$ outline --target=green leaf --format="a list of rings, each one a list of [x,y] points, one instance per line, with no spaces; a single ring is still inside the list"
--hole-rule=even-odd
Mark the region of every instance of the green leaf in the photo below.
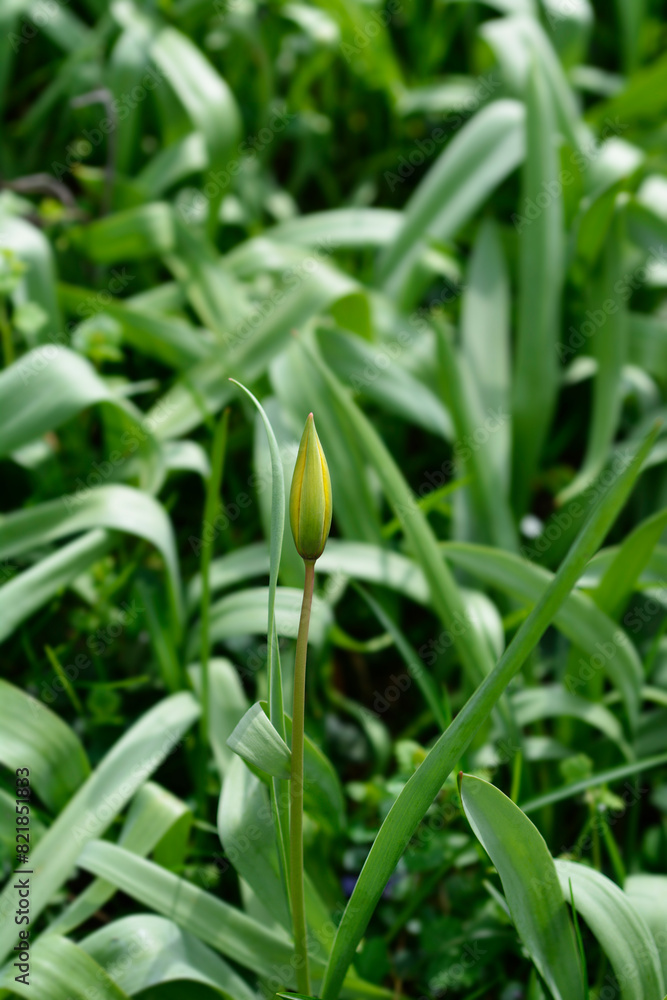
[[[255,577],[268,577],[270,566],[269,552],[266,543],[262,541],[238,548],[212,561],[210,568],[211,593],[231,587],[238,582]],[[192,611],[198,607],[201,599],[201,576],[197,573],[189,583],[186,601],[188,609]]]
[[[229,737],[248,709],[249,705],[239,674],[234,666],[228,659],[214,658],[209,661],[210,732],[209,736],[219,773],[222,779],[235,758],[227,743]],[[201,687],[201,667],[197,664],[193,664],[188,669],[195,691],[199,694]]]
[[[317,267],[311,268],[313,257],[306,254],[282,272],[281,283],[266,300],[246,306],[237,320],[226,327],[224,359],[215,361],[205,360],[192,367],[158,402],[148,417],[161,417],[156,432],[161,439],[180,436],[202,423],[208,413],[213,414],[230,401],[234,391],[229,381],[229,375],[251,384],[264,373],[275,356],[284,350],[290,339],[292,330],[301,328],[313,317],[323,312],[339,299],[360,289],[357,283],[323,260],[316,260]],[[217,266],[215,280],[218,286],[225,272]]]
[[[569,900],[571,887],[577,912],[586,922],[606,953],[619,982],[623,1000],[664,1000],[664,984],[657,946],[649,928],[626,894],[614,883],[600,872],[570,861],[556,860],[556,869],[564,898]]]
[[[529,813],[563,800],[578,796],[590,788],[613,783],[655,767],[659,767],[667,763],[667,754],[661,754],[604,771],[583,780],[570,783],[522,804],[521,808],[525,813]]]
[[[102,1000],[127,1000],[127,995],[114,981],[103,967],[77,945],[63,937],[55,935],[47,935],[40,938],[30,949],[29,994],[37,1000],[69,1000],[74,996],[84,997],[93,989]],[[11,988],[14,995],[18,987],[14,980],[17,971],[12,964],[0,973],[0,987]]]
[[[515,803],[493,785],[473,776],[461,774],[458,779],[463,809],[476,836],[490,857],[499,874],[514,923],[523,944],[555,1000],[584,1000],[586,995],[575,935],[559,885],[555,865],[541,834]]]
[[[175,834],[181,842],[189,834],[193,814],[184,802],[162,787],[150,781],[140,788],[132,801],[118,841],[119,846],[142,857],[146,856],[155,850],[159,854],[161,845],[166,845]],[[72,902],[49,925],[49,933],[67,934],[87,921],[104,908],[107,902],[115,895],[116,886],[97,878],[74,898]]]
[[[268,774],[288,781],[291,771],[291,751],[272,724],[260,703],[256,703],[246,713],[228,739],[227,744],[239,757]]]
[[[591,701],[567,691],[559,684],[548,684],[533,688],[527,688],[516,693],[511,700],[517,723],[522,727],[543,719],[564,716],[577,718],[596,728],[619,746],[621,751],[627,759],[633,759],[633,751],[624,738],[622,726],[612,712],[603,705]]]
[[[101,527],[127,532],[150,541],[160,552],[165,562],[174,610],[179,620],[182,614],[180,575],[172,524],[163,506],[149,494],[127,486],[116,484],[89,489],[82,495],[74,494],[16,511],[0,519],[0,559],[8,559],[69,535]]]
[[[199,714],[199,708],[190,694],[183,692],[159,703],[142,716],[121,738],[62,810],[30,856],[31,867],[40,874],[31,887],[31,917],[35,921],[70,875],[82,848],[88,841],[103,834],[136,791],[176,747]],[[0,961],[15,944],[15,924],[5,921],[0,924]],[[14,891],[10,883],[0,895],[0,912],[4,913],[15,908]],[[30,766],[30,754],[22,766]],[[42,709],[43,717],[47,718],[46,709]]]
[[[0,374],[0,455],[7,455],[58,427],[85,408],[97,404],[104,404],[114,413],[122,434],[120,443],[123,451],[116,451],[114,463],[108,462],[108,476],[116,476],[134,450],[143,457],[141,470],[142,487],[155,490],[161,479],[161,467],[158,446],[152,434],[146,432],[144,417],[131,403],[114,394],[88,361],[69,349],[54,345],[46,345],[28,353]]]
[[[471,376],[476,384],[481,404],[488,416],[489,411],[499,417],[507,413],[511,394],[510,303],[509,275],[497,226],[491,219],[485,219],[480,225],[470,260],[467,283],[461,303],[461,352]],[[486,459],[493,464],[504,495],[508,492],[507,474],[510,467],[511,427],[509,419],[500,419],[490,435],[487,444],[480,448]]]
[[[188,176],[205,170],[209,163],[209,158],[204,134],[198,131],[193,131],[179,140],[159,150],[146,164],[133,179],[140,186],[146,198],[162,196],[173,186]]]
[[[622,694],[631,722],[636,723],[639,706],[639,692],[643,676],[639,655],[626,633],[598,607],[588,595],[574,588],[554,616],[554,623],[571,641],[576,648],[586,653],[591,660],[584,664],[589,670],[594,665],[604,670]],[[492,586],[498,587],[506,593],[532,605],[539,596],[545,594],[555,576],[549,571],[517,556],[489,548],[461,543],[444,543],[442,547],[452,561]]]
[[[617,36],[621,50],[625,72],[631,73],[638,67],[642,53],[643,29],[646,23],[647,7],[646,0],[638,0],[631,4],[626,4],[620,0],[616,0],[615,5],[618,23],[617,30]]]
[[[269,930],[234,907],[160,867],[117,846],[101,841],[94,841],[86,845],[78,860],[79,866],[110,882],[142,904],[168,917],[184,930],[194,935],[240,965],[262,976],[272,976],[276,965],[289,965],[293,952],[291,941],[285,934]]]
[[[300,246],[316,246],[327,241],[341,249],[382,246],[391,241],[397,234],[402,223],[402,213],[392,209],[355,206],[354,208],[336,208],[320,212],[311,212],[280,223],[267,231],[266,237],[278,243],[283,242]],[[237,253],[245,255],[250,249],[251,240],[238,247]],[[258,244],[265,238],[260,237]]]
[[[117,544],[118,536],[112,532],[95,529],[64,545],[14,577],[0,588],[0,641],[4,641],[32,614],[74,581],[86,570],[106,555]]]
[[[661,316],[629,311],[627,320],[628,326],[628,359],[630,363],[642,368],[663,383],[667,381],[667,323]]]
[[[512,218],[519,235],[519,296],[512,400],[513,440],[513,492],[515,512],[522,513],[527,506],[532,478],[535,474],[555,409],[558,386],[558,344],[560,303],[564,269],[563,190],[552,101],[541,71],[534,63],[529,72],[526,100],[527,120],[527,151],[522,179],[521,212]]]
[[[524,109],[518,101],[498,100],[480,111],[460,129],[417,187],[406,205],[403,225],[395,239],[387,246],[379,265],[384,290],[404,309],[410,309],[419,298],[419,284],[413,273],[429,237],[445,243],[465,224],[493,190],[518,166],[524,156]]]
[[[181,929],[173,922],[162,917],[148,914],[139,914],[114,921],[82,940],[79,946],[103,968],[111,969],[118,984],[129,996],[133,996],[152,986],[171,981],[203,983],[228,1000],[252,1000],[255,994],[244,980],[222,959],[193,935]]]
[[[211,336],[207,331],[193,327],[181,320],[131,305],[132,299],[125,301],[97,302],[88,289],[60,283],[58,290],[60,303],[70,312],[81,316],[80,310],[85,308],[84,315],[107,314],[119,323],[124,342],[146,356],[154,358],[175,369],[185,369],[212,354],[214,345]]]
[[[195,127],[206,137],[212,167],[222,163],[241,136],[241,118],[237,103],[227,84],[197,46],[185,35],[173,27],[165,27],[157,34],[151,47],[151,56],[173,88],[189,115]],[[176,75],[172,70],[176,65],[180,68]]]
[[[656,943],[660,957],[663,978],[663,982],[667,984],[667,877],[663,875],[647,874],[636,874],[631,876],[625,881],[624,890],[633,906],[646,922],[652,933]]]
[[[404,353],[409,354],[409,349],[397,343],[386,345],[380,343],[370,344],[359,337],[336,331],[328,331],[327,336],[321,343],[322,352],[325,360],[338,377],[387,411],[442,437],[446,440],[452,440],[453,428],[450,415],[438,397],[424,383],[400,365],[400,356]]]
[[[602,316],[602,325],[595,333],[592,340],[592,355],[597,361],[597,369],[594,381],[593,408],[583,466],[570,484],[558,496],[557,501],[561,506],[585,490],[601,471],[614,441],[620,419],[623,400],[623,373],[627,352],[627,310],[624,301],[619,299],[617,288],[624,281],[623,256],[625,237],[625,218],[623,209],[617,207],[603,248],[600,272],[591,282],[592,290],[589,315]],[[612,312],[604,307],[612,303]]]
[[[266,412],[253,394],[239,383],[235,383],[247,394],[257,409],[267,437],[271,466],[271,510],[269,552],[269,579],[267,639],[267,672],[269,680],[269,717],[284,741],[284,720],[283,693],[277,633],[275,625],[275,612],[278,577],[280,569],[286,510],[283,465],[276,437]]]
[[[27,267],[20,284],[20,301],[27,301],[35,303],[40,306],[48,318],[48,322],[40,332],[39,340],[43,341],[52,338],[57,342],[62,336],[62,321],[57,301],[55,282],[55,269],[51,245],[44,234],[36,227],[19,217],[9,216],[0,212],[0,245],[13,251]],[[10,46],[7,40],[6,55]]]
[[[90,774],[90,767],[84,749],[74,731],[45,705],[5,680],[0,679],[0,759],[5,766],[13,770],[27,767],[30,771],[30,784],[46,807],[55,813],[62,809]],[[53,692],[47,686],[46,693],[55,699]]]
[[[124,29],[117,38],[109,55],[109,87],[124,112],[123,117],[117,116],[115,132],[115,146],[116,168],[120,174],[130,174],[140,137],[140,131],[143,114],[142,102],[123,103],[123,96],[129,94],[134,87],[142,86],[141,81],[149,66],[149,47],[151,36],[151,26],[147,19],[137,15],[131,7],[132,12],[125,22]],[[151,89],[160,85],[162,81],[154,72],[146,81]],[[149,192],[149,196],[155,196],[155,192]]]
[[[172,206],[165,202],[149,202],[93,221],[86,226],[71,230],[71,239],[90,259],[100,263],[110,264],[142,259],[168,253],[174,249],[176,240],[175,223]]]
[[[438,339],[440,374],[444,397],[452,414],[456,428],[455,454],[459,456],[463,474],[470,474],[471,485],[467,489],[473,499],[478,527],[475,533],[482,541],[490,541],[498,547],[513,550],[518,549],[518,540],[512,514],[504,492],[503,482],[498,472],[498,464],[490,459],[488,448],[478,446],[476,442],[485,433],[489,443],[499,428],[508,423],[509,417],[504,411],[497,413],[485,411],[470,368],[450,341],[448,331],[439,323]]]
[[[268,920],[275,922],[291,934],[291,916],[279,864],[270,795],[266,785],[250,771],[243,760],[235,758],[227,772],[219,802],[217,818],[218,831],[225,854],[239,876],[252,888],[266,912]]]
[[[211,642],[222,641],[238,636],[266,633],[268,617],[268,588],[260,587],[235,592],[222,598],[211,606]],[[278,587],[276,595],[276,626],[278,635],[296,638],[302,598],[302,592],[295,588]],[[314,645],[321,645],[331,623],[331,612],[327,603],[316,595],[313,601],[313,610],[309,635],[309,642]],[[198,634],[196,628],[191,634],[189,648],[193,651],[198,648]]]
[[[628,534],[614,555],[610,564],[606,569],[593,595],[596,604],[612,617],[616,618],[620,616],[655,548],[658,544],[667,527],[667,508],[645,519]]]

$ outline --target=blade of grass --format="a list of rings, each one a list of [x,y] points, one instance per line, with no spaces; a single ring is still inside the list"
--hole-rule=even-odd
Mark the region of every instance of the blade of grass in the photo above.
[[[182,692],[159,703],[143,715],[119,740],[69,801],[30,855],[31,867],[40,874],[33,884],[31,894],[31,915],[35,921],[71,874],[83,846],[95,837],[103,834],[134,793],[177,746],[186,732],[199,715],[199,706],[188,692]],[[0,921],[0,962],[16,943],[14,920],[4,919]],[[15,891],[10,883],[0,895],[0,912],[3,918],[15,910]],[[17,714],[17,720],[23,724],[25,713]],[[31,754],[25,754],[24,763],[32,760]],[[37,706],[39,713],[47,713],[43,706]]]
[[[586,489],[602,469],[614,440],[621,414],[623,399],[623,369],[626,362],[627,346],[627,307],[615,291],[623,279],[623,255],[625,235],[625,214],[622,203],[616,209],[603,250],[600,272],[592,282],[591,314],[603,316],[603,326],[594,333],[591,352],[597,361],[597,370],[593,384],[593,408],[583,466],[573,480],[557,497],[558,505],[564,505]],[[613,310],[608,312],[601,307],[610,305]]]
[[[193,817],[187,805],[166,789],[149,780],[136,794],[130,806],[118,840],[119,845],[143,857],[151,854],[164,838],[176,828],[188,834]],[[74,898],[70,904],[49,924],[49,933],[67,934],[90,919],[107,904],[116,892],[116,887],[102,880],[96,879]]]
[[[229,379],[248,396],[257,410],[267,437],[271,467],[271,513],[270,520],[267,643],[268,713],[271,723],[284,742],[287,738],[286,731],[282,675],[276,618],[276,598],[285,524],[285,487],[282,461],[278,444],[272,425],[263,407],[254,395],[243,385],[234,379]],[[287,906],[289,902],[289,802],[280,779],[274,778],[271,783],[271,802],[283,895]]]
[[[661,754],[604,771],[577,782],[573,782],[521,804],[521,808],[525,813],[529,813],[572,797],[576,797],[590,788],[612,783],[637,774],[644,771],[667,764],[667,754]]]
[[[90,774],[90,767],[84,748],[73,730],[41,701],[37,700],[4,679],[0,679],[0,760],[4,766],[13,769],[23,767],[29,762],[32,785],[46,807],[54,812],[62,809]],[[25,720],[31,720],[32,725],[26,727]]]
[[[522,181],[521,214],[513,218],[519,234],[519,286],[517,332],[513,378],[513,452],[512,456],[513,502],[515,513],[521,516],[527,505],[531,485],[554,412],[558,387],[557,342],[564,254],[562,185],[558,151],[555,145],[556,128],[552,100],[541,72],[532,63],[527,86],[527,150]],[[530,204],[539,205],[538,214],[528,214]]]
[[[577,912],[582,916],[606,953],[622,987],[622,1000],[664,1000],[664,986],[658,949],[648,926],[627,895],[609,878],[585,865],[563,860],[555,860],[556,869],[564,898],[569,899],[571,882]]]
[[[490,219],[485,219],[480,226],[471,256],[468,272],[468,282],[462,298],[460,326],[461,336],[461,351],[477,387],[484,410],[499,414],[507,413],[511,396],[510,285],[507,265],[497,225]],[[494,464],[497,477],[502,484],[503,495],[507,495],[509,485],[506,481],[510,463],[511,427],[508,419],[495,428],[484,451],[488,461]]]
[[[383,627],[390,635],[405,662],[411,676],[420,689],[426,703],[430,708],[435,720],[442,730],[446,730],[449,720],[446,715],[435,681],[426,670],[424,664],[412,647],[402,631],[393,619],[375,599],[362,587],[357,584],[353,584],[354,588],[367,603]]]
[[[559,884],[553,859],[542,836],[534,825],[511,800],[492,784],[471,775],[459,774],[459,784],[462,806],[473,831],[491,859],[500,877],[513,920],[521,940],[555,1000],[583,1000],[586,994],[575,934]]]
[[[497,547],[517,551],[518,539],[510,508],[505,496],[502,482],[498,472],[498,464],[490,460],[489,449],[475,444],[478,430],[484,431],[489,412],[484,412],[475,382],[465,360],[450,340],[449,334],[443,323],[436,321],[439,355],[439,370],[443,396],[454,419],[459,453],[465,455],[464,468],[471,476],[470,493],[477,511],[477,517],[480,529],[484,531],[481,540],[489,540]],[[506,418],[501,412],[500,417],[493,413],[494,419],[502,425]],[[486,432],[490,442],[496,432],[495,428]]]
[[[96,960],[102,968],[114,970],[115,980],[131,997],[157,984],[174,981],[202,983],[226,1000],[253,1000],[255,993],[245,981],[221,958],[194,936],[178,928],[175,923],[162,917],[141,913],[116,920],[83,939],[79,946]],[[141,948],[137,949],[137,941],[141,941]]]
[[[420,297],[421,283],[415,276],[415,268],[429,237],[443,242],[451,238],[468,220],[488,196],[520,163],[524,154],[524,108],[520,102],[503,99],[494,102],[480,111],[462,127],[435,162],[409,200],[404,212],[404,222],[398,234],[387,246],[379,264],[379,276],[384,289],[402,308],[411,309]]]
[[[4,641],[15,631],[20,624],[57,594],[61,592],[118,544],[120,536],[114,532],[110,532],[100,529],[94,529],[57,549],[11,579],[0,588],[0,641]]]

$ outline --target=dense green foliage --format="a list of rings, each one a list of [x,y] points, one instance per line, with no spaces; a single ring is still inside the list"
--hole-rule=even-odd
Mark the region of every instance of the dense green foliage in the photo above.
[[[456,997],[485,1000],[663,1000],[667,978],[667,436],[662,430],[667,389],[667,27],[652,0],[496,0],[492,3],[413,0],[266,3],[261,0],[4,0],[0,5],[0,472],[0,763],[0,860],[7,883],[0,897],[0,996],[247,1000],[297,988],[287,870],[292,684],[304,571],[289,530],[286,501],[304,421],[313,410],[333,481],[333,532],[317,565],[308,651],[304,795],[305,895],[314,994],[327,1000]],[[19,832],[30,826],[30,986],[15,981],[16,909]]]

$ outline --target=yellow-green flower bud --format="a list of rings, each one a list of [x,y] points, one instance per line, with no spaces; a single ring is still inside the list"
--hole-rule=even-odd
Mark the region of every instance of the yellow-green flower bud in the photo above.
[[[307,420],[300,444],[291,485],[290,500],[290,524],[296,547],[302,558],[308,562],[314,562],[322,553],[329,534],[332,517],[332,496],[330,476],[325,456],[315,426],[312,412]]]

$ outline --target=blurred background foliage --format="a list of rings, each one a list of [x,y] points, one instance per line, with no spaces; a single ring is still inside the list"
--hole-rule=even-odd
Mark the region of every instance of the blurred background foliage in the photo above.
[[[265,695],[267,543],[270,522],[269,457],[263,427],[228,377],[251,386],[273,422],[288,483],[304,418],[312,408],[333,476],[334,530],[319,570],[311,656],[308,733],[327,753],[327,802],[309,803],[308,870],[328,911],[339,914],[383,817],[441,728],[457,713],[481,677],[461,657],[404,532],[382,466],[337,396],[332,372],[387,445],[443,548],[461,590],[464,625],[491,666],[566,554],[603,482],[626,465],[627,451],[664,412],[667,383],[667,28],[662,4],[648,0],[499,0],[492,4],[423,0],[283,2],[168,0],[4,0],[0,8],[0,323],[4,367],[0,375],[0,630],[4,677],[48,706],[54,744],[70,748],[37,790],[39,820],[46,827],[123,733],[166,694],[197,690],[203,619],[213,648],[211,746],[191,734],[158,773],[175,800],[160,841],[137,848],[161,866],[263,918],[247,860],[242,885],[221,858],[214,822],[216,802],[232,764],[225,741],[249,701]],[[632,871],[664,872],[667,861],[667,645],[665,640],[667,449],[660,436],[618,525],[526,668],[463,762],[529,804],[552,852],[582,858],[621,882]],[[357,962],[360,975],[398,991],[503,998],[543,995],[458,810],[450,779],[388,889]],[[286,534],[277,609],[287,697],[302,568]],[[215,423],[231,407],[221,509],[202,527]],[[77,856],[64,863],[42,921],[95,931],[107,897],[67,918],[64,883]],[[210,605],[199,570],[208,544],[213,546]],[[607,960],[589,940],[598,987],[610,973]],[[110,905],[112,916],[132,914],[134,904],[120,893]],[[6,695],[5,722],[29,709]],[[170,987],[144,982],[147,997],[168,997]],[[462,964],[462,948],[477,942],[476,960]],[[572,784],[556,805],[539,797]],[[242,799],[245,777],[236,769],[232,787]],[[592,775],[604,776],[592,790],[575,792]],[[81,874],[68,899],[85,898]],[[607,770],[630,768],[608,785]],[[5,764],[19,766],[0,739]],[[80,751],[80,771],[63,778]]]

